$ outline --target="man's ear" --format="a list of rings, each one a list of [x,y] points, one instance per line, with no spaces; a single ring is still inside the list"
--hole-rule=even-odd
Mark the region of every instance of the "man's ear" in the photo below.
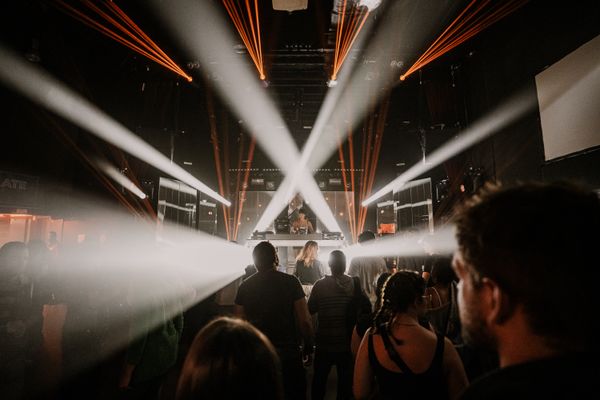
[[[513,310],[512,304],[506,292],[500,288],[496,282],[486,277],[482,279],[484,298],[481,300],[486,302],[485,306],[487,307],[487,323],[497,325],[502,324],[508,320],[512,314]]]

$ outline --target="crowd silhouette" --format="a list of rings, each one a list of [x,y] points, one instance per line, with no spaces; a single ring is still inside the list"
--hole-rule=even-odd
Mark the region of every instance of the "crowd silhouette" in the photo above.
[[[458,249],[453,256],[428,255],[429,274],[402,264],[402,258],[391,264],[380,257],[359,257],[349,261],[342,250],[332,251],[327,262],[330,274],[317,258],[318,244],[308,241],[297,258],[295,275],[279,271],[280,264],[275,247],[265,240],[253,249],[253,265],[246,268],[231,310],[219,306],[211,296],[190,301],[160,293],[147,293],[137,277],[116,282],[95,272],[93,281],[81,279],[89,270],[68,269],[55,234],[45,242],[8,242],[0,250],[0,396],[4,399],[240,399],[367,399],[424,398],[428,399],[553,398],[597,398],[598,319],[593,317],[600,305],[594,289],[599,277],[595,254],[600,228],[600,202],[596,194],[565,184],[528,184],[505,188],[487,187],[454,213]],[[161,282],[177,288],[166,292],[194,298],[196,292],[184,282]],[[102,246],[103,240],[92,237],[75,250],[83,255]],[[360,235],[361,244],[376,237],[370,231]],[[81,268],[102,269],[101,261]]]

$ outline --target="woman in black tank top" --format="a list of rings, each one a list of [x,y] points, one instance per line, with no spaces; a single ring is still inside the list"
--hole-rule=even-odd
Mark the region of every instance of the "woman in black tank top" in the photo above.
[[[425,290],[425,282],[421,277],[411,272],[401,271],[391,276],[384,287],[382,304],[376,315],[374,327],[370,329],[363,339],[356,360],[354,380],[354,394],[357,399],[369,398],[377,391],[380,399],[442,399],[457,398],[467,385],[467,379],[461,361],[451,342],[441,335],[437,335],[420,325],[418,318],[420,313],[424,310],[423,297]]]

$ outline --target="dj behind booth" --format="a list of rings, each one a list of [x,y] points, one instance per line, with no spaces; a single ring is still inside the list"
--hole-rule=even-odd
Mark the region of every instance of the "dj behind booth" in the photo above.
[[[295,265],[296,257],[301,249],[305,244],[309,240],[315,241],[325,254],[335,249],[343,247],[345,243],[341,232],[325,232],[320,229],[319,222],[313,212],[304,202],[301,196],[298,193],[289,203],[287,208],[282,211],[274,222],[274,228],[275,232],[270,231],[266,232],[254,232],[252,236],[246,243],[248,247],[253,247],[261,241],[266,240],[270,242],[277,248],[281,269],[288,273],[293,274],[295,271]]]
[[[317,221],[316,218],[310,209],[305,205],[301,196],[297,194],[290,202],[287,209],[282,211],[275,222],[276,233],[287,234],[314,234]]]

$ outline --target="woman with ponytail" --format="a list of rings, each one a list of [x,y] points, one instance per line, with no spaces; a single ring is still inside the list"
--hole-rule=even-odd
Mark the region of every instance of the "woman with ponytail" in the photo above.
[[[419,317],[426,310],[424,299],[426,283],[419,275],[408,271],[400,271],[390,276],[384,286],[380,306],[376,313],[373,328],[369,329],[362,340],[356,360],[354,378],[354,395],[357,400],[371,398],[377,385],[380,399],[404,398],[409,399],[423,398],[453,399],[458,397],[468,383],[464,369],[459,357],[451,342],[442,335],[434,333],[419,324]]]

